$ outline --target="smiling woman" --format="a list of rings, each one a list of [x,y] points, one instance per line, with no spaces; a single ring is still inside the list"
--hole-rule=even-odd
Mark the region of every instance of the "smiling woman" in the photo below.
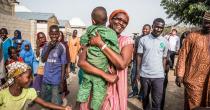
[[[112,64],[116,67],[117,71],[117,75],[119,79],[116,83],[108,83],[107,86],[108,87],[107,92],[107,96],[104,101],[102,106],[102,110],[127,110],[127,68],[131,60],[133,51],[133,46],[134,42],[131,38],[124,36],[121,35],[121,34],[128,24],[129,20],[129,16],[128,15],[125,11],[121,10],[115,10],[110,16],[109,20],[110,24],[109,27],[112,29],[117,33],[118,37],[118,41],[120,50],[120,54],[115,53],[113,50],[108,47],[104,47],[105,44],[101,38],[101,36],[97,34],[95,37],[92,37],[90,42],[91,44],[104,49],[101,49],[103,52],[107,57]],[[84,51],[80,54],[79,63],[80,67],[84,70],[95,75],[97,75],[107,80],[107,76],[108,74],[96,68],[89,64],[86,60],[86,54],[85,56],[86,51]],[[88,110],[88,102],[84,103],[81,103],[80,107],[84,110]]]

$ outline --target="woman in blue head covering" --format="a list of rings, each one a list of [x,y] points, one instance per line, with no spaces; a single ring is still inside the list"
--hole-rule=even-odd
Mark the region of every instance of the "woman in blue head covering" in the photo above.
[[[33,50],[32,49],[30,41],[26,40],[25,39],[21,46],[20,57],[22,57],[25,63],[28,64],[32,69],[33,67],[33,63],[36,61]],[[34,69],[33,70],[34,72]]]
[[[14,32],[14,36],[15,37],[11,38],[13,42],[13,46],[16,47],[17,47],[16,39],[17,40],[22,39],[21,31],[17,30],[15,30]]]

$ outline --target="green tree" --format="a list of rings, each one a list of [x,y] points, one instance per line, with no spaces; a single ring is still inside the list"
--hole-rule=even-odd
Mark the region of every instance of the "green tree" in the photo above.
[[[175,26],[181,23],[189,24],[194,25],[200,25],[202,21],[202,17],[205,11],[210,11],[210,0],[162,0],[161,3],[161,7],[162,5],[165,10],[165,11],[168,16],[168,18],[172,18],[177,21],[178,21],[175,25]]]

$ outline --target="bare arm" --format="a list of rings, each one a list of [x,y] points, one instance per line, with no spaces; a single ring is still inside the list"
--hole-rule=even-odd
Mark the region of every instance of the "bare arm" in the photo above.
[[[60,106],[52,103],[47,102],[42,99],[38,97],[34,100],[34,101],[44,107],[52,109],[61,110],[71,110],[71,108],[69,107]]]
[[[108,47],[103,50],[103,52],[114,65],[117,68],[122,70],[126,68],[129,64],[131,62],[132,56],[133,50],[134,52],[133,44],[130,44],[128,45],[123,48],[122,49],[120,54],[118,54],[111,49],[109,48]]]
[[[87,47],[83,47],[83,49],[81,53],[79,55],[78,66],[82,68],[82,69],[88,73],[91,73],[102,77],[107,74],[103,71],[97,68],[90,64],[86,61],[87,51]]]
[[[49,54],[51,50],[52,49],[47,49],[47,50],[43,57],[41,57],[42,62],[46,62],[48,58]]]
[[[167,68],[167,57],[163,57],[163,66],[165,72]]]
[[[56,43],[50,42],[45,53],[42,53],[45,55],[41,57],[42,62],[46,62],[50,53],[50,52],[56,45]]]
[[[136,79],[139,79],[140,77],[140,72],[142,61],[143,54],[137,54],[136,58],[137,57],[136,61],[137,59],[136,63],[137,61],[137,63],[136,67],[137,65],[136,70],[137,75],[136,73]]]
[[[89,63],[88,63],[86,59],[87,53],[87,47],[85,47],[83,51],[79,54],[79,57],[78,66],[82,68],[87,74],[91,74],[99,76],[103,78],[110,83],[115,83],[118,79],[117,75],[116,75],[114,70],[113,69],[109,70],[112,72],[110,74],[106,73],[102,70],[95,67]]]
[[[103,52],[107,57],[113,64],[117,69],[121,69],[122,70],[126,68],[129,64],[131,62],[132,56],[134,50],[134,46],[133,44],[129,44],[124,47],[122,49],[120,54],[118,54],[108,47],[107,47],[101,51],[103,51]],[[100,48],[102,48],[103,47],[105,43],[102,40],[99,34],[97,33],[96,32],[96,36],[91,38],[90,43],[91,45],[95,45],[99,47]]]

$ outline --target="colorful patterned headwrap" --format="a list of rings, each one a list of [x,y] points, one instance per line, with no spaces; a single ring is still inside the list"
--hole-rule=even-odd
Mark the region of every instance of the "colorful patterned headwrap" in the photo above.
[[[114,11],[113,11],[109,17],[109,24],[110,22],[113,18],[114,17],[119,13],[124,13],[126,16],[128,20],[129,23],[129,17],[127,12],[121,9],[119,9]]]
[[[27,65],[27,64],[20,62],[14,62],[10,64],[6,66],[6,67],[8,71],[8,76],[9,78],[13,78],[27,71],[27,69],[31,69],[30,66]]]

